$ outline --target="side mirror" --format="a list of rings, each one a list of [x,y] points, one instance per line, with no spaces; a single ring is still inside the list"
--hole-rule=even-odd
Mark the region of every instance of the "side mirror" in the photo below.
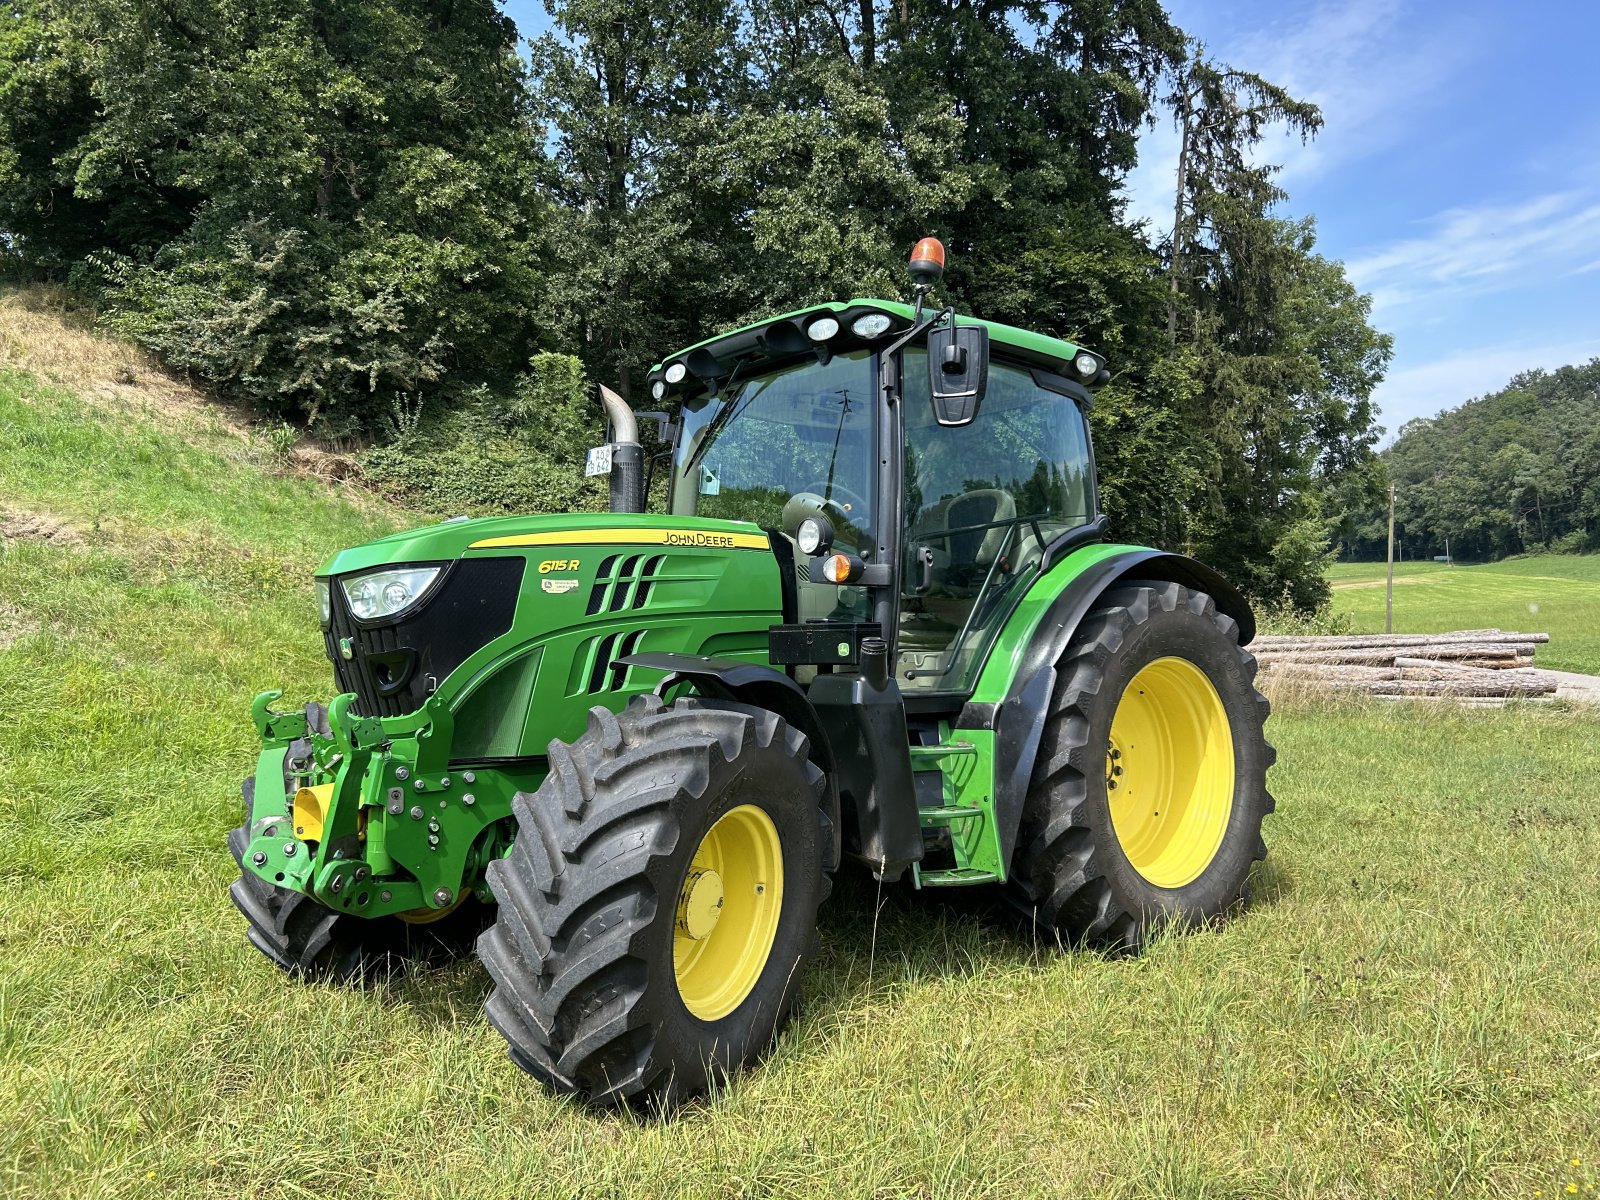
[[[971,422],[975,417],[986,389],[989,349],[987,328],[978,324],[952,325],[929,331],[927,345],[930,393],[936,421],[942,426],[960,426]]]

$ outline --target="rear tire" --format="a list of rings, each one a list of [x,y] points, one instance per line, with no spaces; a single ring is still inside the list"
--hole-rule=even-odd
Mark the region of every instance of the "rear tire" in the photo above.
[[[412,924],[395,917],[364,918],[332,911],[305,894],[272,885],[244,867],[243,857],[248,847],[254,816],[255,778],[244,780],[245,823],[228,834],[228,846],[241,872],[230,888],[230,898],[247,919],[249,941],[277,967],[296,978],[356,984],[392,977],[417,964],[440,967],[469,952],[487,917],[484,906],[471,896],[446,917],[424,924]]]
[[[1238,627],[1207,594],[1165,581],[1120,584],[1085,618],[1057,665],[1057,681],[1025,805],[1016,858],[1004,895],[1040,930],[1066,944],[1090,943],[1134,952],[1159,925],[1188,927],[1219,919],[1246,898],[1252,864],[1266,856],[1260,825],[1274,806],[1264,778],[1276,755],[1262,734],[1270,703],[1255,689],[1256,660],[1238,645]]]
[[[807,738],[767,710],[733,702],[685,697],[666,707],[658,697],[644,696],[619,713],[594,708],[586,732],[572,744],[551,743],[549,775],[536,794],[520,793],[513,804],[519,832],[511,854],[488,867],[488,881],[498,903],[496,924],[479,940],[479,954],[495,984],[485,1014],[508,1041],[512,1060],[553,1089],[607,1105],[638,1105],[666,1109],[754,1062],[769,1047],[796,999],[800,971],[816,948],[816,909],[828,890],[820,850],[832,841],[822,774],[809,759]]]

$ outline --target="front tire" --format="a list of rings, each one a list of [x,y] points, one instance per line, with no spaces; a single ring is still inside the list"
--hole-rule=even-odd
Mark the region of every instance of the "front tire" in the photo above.
[[[806,738],[769,711],[733,702],[685,697],[668,706],[650,695],[634,699],[622,713],[593,709],[587,731],[571,745],[551,743],[549,775],[536,794],[518,794],[514,806],[519,832],[511,854],[488,867],[488,882],[498,902],[498,922],[479,940],[479,954],[496,986],[485,1007],[489,1021],[507,1038],[512,1059],[553,1089],[604,1104],[669,1107],[755,1061],[770,1045],[794,1003],[800,970],[816,948],[816,909],[827,890],[820,849],[831,841],[822,774],[809,759]]]
[[[1255,660],[1238,645],[1238,627],[1205,593],[1164,581],[1120,584],[1085,618],[1057,666],[1057,681],[1024,809],[1016,863],[1006,889],[1007,900],[1043,930],[1066,944],[1088,943],[1136,951],[1158,925],[1187,927],[1219,919],[1246,897],[1251,866],[1267,854],[1260,827],[1273,805],[1264,777],[1276,754],[1262,734],[1270,703],[1254,688]]]

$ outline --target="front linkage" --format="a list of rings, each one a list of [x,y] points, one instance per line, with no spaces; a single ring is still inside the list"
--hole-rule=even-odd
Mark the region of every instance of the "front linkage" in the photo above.
[[[268,884],[307,895],[335,912],[370,918],[391,915],[416,920],[444,914],[473,893],[490,902],[483,868],[510,850],[512,798],[518,790],[534,790],[543,776],[541,769],[452,768],[449,761],[454,720],[444,703],[431,699],[415,713],[391,718],[365,718],[349,712],[356,695],[340,694],[325,710],[310,704],[304,712],[280,713],[270,709],[283,692],[274,689],[256,696],[251,715],[263,745],[257,766],[251,823],[241,865]]]

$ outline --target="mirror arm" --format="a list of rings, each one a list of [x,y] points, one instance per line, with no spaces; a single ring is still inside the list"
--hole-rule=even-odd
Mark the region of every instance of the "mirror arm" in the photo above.
[[[947,306],[932,315],[914,322],[913,326],[887,347],[882,353],[885,358],[891,358],[918,336],[937,326],[947,318],[953,322],[956,315],[952,306]]]
[[[948,318],[953,324],[956,316],[954,308],[949,305],[928,317],[920,317],[920,298],[919,301],[919,317],[910,328],[881,352],[881,362],[893,362],[902,349],[919,336],[936,327]],[[891,404],[895,403],[896,397],[893,383],[886,372],[882,388]]]

